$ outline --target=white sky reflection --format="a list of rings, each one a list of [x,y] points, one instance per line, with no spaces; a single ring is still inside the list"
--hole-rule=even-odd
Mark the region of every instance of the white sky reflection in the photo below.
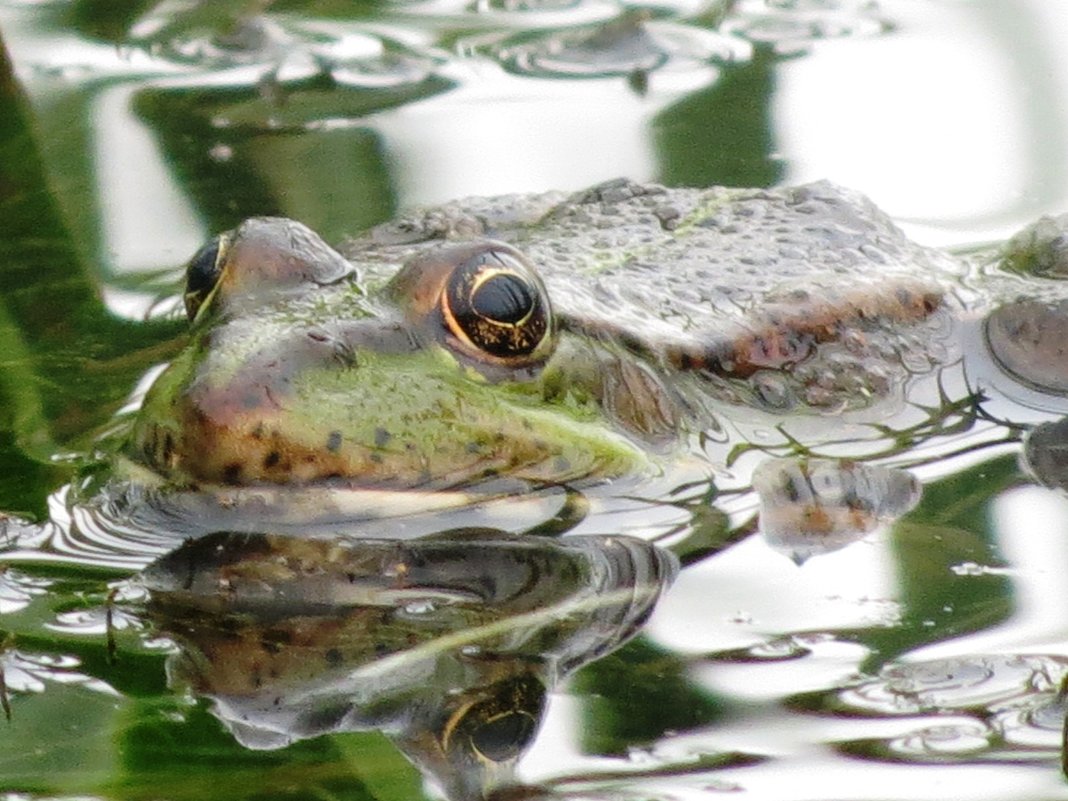
[[[1068,4],[987,1],[970,3],[883,3],[896,29],[876,38],[826,42],[807,57],[782,63],[772,107],[777,143],[787,168],[786,184],[824,178],[861,189],[896,218],[919,223],[906,228],[932,245],[1006,236],[1046,208],[1068,203],[1062,172],[1068,111],[1054,99],[1062,97],[1068,62],[1063,43],[1068,35]]]
[[[952,7],[937,11],[925,3],[925,27],[912,30],[906,20],[902,31],[877,38],[832,43],[813,56],[782,64],[772,110],[780,149],[790,168],[786,183],[826,178],[863,189],[893,215],[921,218],[968,218],[993,216],[1003,210],[1006,194],[1019,195],[1023,189],[1026,133],[1021,105],[1027,102],[1005,53],[994,49],[979,14],[962,14]]]
[[[134,115],[131,105],[137,86],[120,85],[103,93],[95,105],[93,115],[95,170],[101,209],[104,243],[112,268],[119,272],[169,267],[181,262],[198,249],[207,237],[192,203],[173,178],[151,130]]]

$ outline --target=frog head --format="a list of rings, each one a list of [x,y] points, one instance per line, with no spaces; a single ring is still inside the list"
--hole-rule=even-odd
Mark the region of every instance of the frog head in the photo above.
[[[129,441],[128,455],[177,486],[339,483],[358,487],[427,488],[466,486],[501,478],[554,483],[649,470],[651,463],[640,437],[619,428],[618,415],[606,407],[602,367],[622,362],[585,337],[563,330],[536,270],[517,249],[500,241],[474,240],[434,245],[412,254],[389,281],[375,285],[305,226],[285,218],[256,218],[213,240],[196,254],[187,267],[186,309],[191,321],[191,341],[149,390]],[[615,392],[613,406],[636,407],[635,394]],[[617,368],[612,386],[626,386]],[[650,395],[649,404],[662,404],[663,398]]]

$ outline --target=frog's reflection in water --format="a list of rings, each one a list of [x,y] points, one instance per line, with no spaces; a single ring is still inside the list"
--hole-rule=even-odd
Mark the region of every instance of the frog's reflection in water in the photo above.
[[[625,642],[639,630],[677,570],[675,558],[653,545],[626,537],[573,537],[558,540],[486,530],[461,530],[417,541],[303,539],[273,535],[221,533],[190,541],[147,568],[141,577],[151,596],[146,611],[155,628],[180,646],[168,665],[170,682],[212,700],[215,714],[240,742],[251,748],[273,748],[326,733],[376,729],[383,731],[452,799],[479,798],[513,783],[515,762],[536,735],[548,693],[565,675]]]

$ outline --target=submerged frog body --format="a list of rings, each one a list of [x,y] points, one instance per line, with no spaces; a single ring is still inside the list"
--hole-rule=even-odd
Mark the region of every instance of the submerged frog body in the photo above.
[[[900,405],[911,383],[960,358],[955,319],[986,302],[980,292],[962,289],[969,265],[951,255],[914,244],[865,198],[827,183],[775,190],[672,189],[614,182],[568,197],[555,194],[467,200],[420,212],[382,225],[336,252],[300,223],[276,218],[251,219],[203,249],[190,264],[186,305],[194,324],[190,343],[150,390],[135,425],[127,455],[177,487],[334,484],[349,487],[436,489],[477,484],[502,477],[539,484],[657,471],[669,460],[689,457],[723,416],[749,412],[817,417],[865,411],[877,417]]]

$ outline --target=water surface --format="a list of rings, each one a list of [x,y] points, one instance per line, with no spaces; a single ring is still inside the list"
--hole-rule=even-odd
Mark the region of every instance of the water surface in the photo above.
[[[140,583],[127,581],[136,570],[182,543],[171,531],[118,529],[73,502],[84,468],[153,371],[174,353],[183,328],[175,313],[180,264],[210,235],[256,213],[298,217],[332,242],[389,218],[401,207],[474,194],[576,189],[621,175],[675,185],[765,186],[827,177],[866,192],[923,242],[967,248],[1004,237],[1039,215],[1068,209],[1068,67],[1063,56],[1068,14],[1060,1],[744,0],[625,5],[613,2],[273,2],[262,16],[246,16],[255,3],[0,2],[0,28],[19,86],[3,78],[0,192],[7,227],[0,290],[0,508],[11,514],[0,586],[5,737],[0,740],[0,790],[5,798],[368,798],[469,797],[517,776],[532,797],[680,799],[732,794],[754,799],[1035,799],[1068,797],[1060,766],[1068,653],[1063,582],[1068,501],[1021,470],[1019,427],[963,425],[911,471],[924,487],[894,486],[904,516],[855,542],[815,548],[756,534],[752,493],[723,494],[711,507],[702,487],[648,490],[604,508],[562,493],[530,513],[540,532],[572,535],[534,547],[514,537],[513,509],[447,522],[466,533],[440,547],[377,543],[331,551],[345,583],[304,574],[323,554],[286,551],[286,578],[260,584],[273,543],[250,533],[238,549],[248,560],[220,567],[189,545]],[[217,567],[247,607],[221,609],[170,584],[177,574],[218,586]],[[291,685],[287,702],[246,694],[273,670]],[[438,567],[399,589],[381,576],[429,562]],[[482,576],[457,568],[473,546],[495,555]],[[675,559],[620,534],[671,545]]]

